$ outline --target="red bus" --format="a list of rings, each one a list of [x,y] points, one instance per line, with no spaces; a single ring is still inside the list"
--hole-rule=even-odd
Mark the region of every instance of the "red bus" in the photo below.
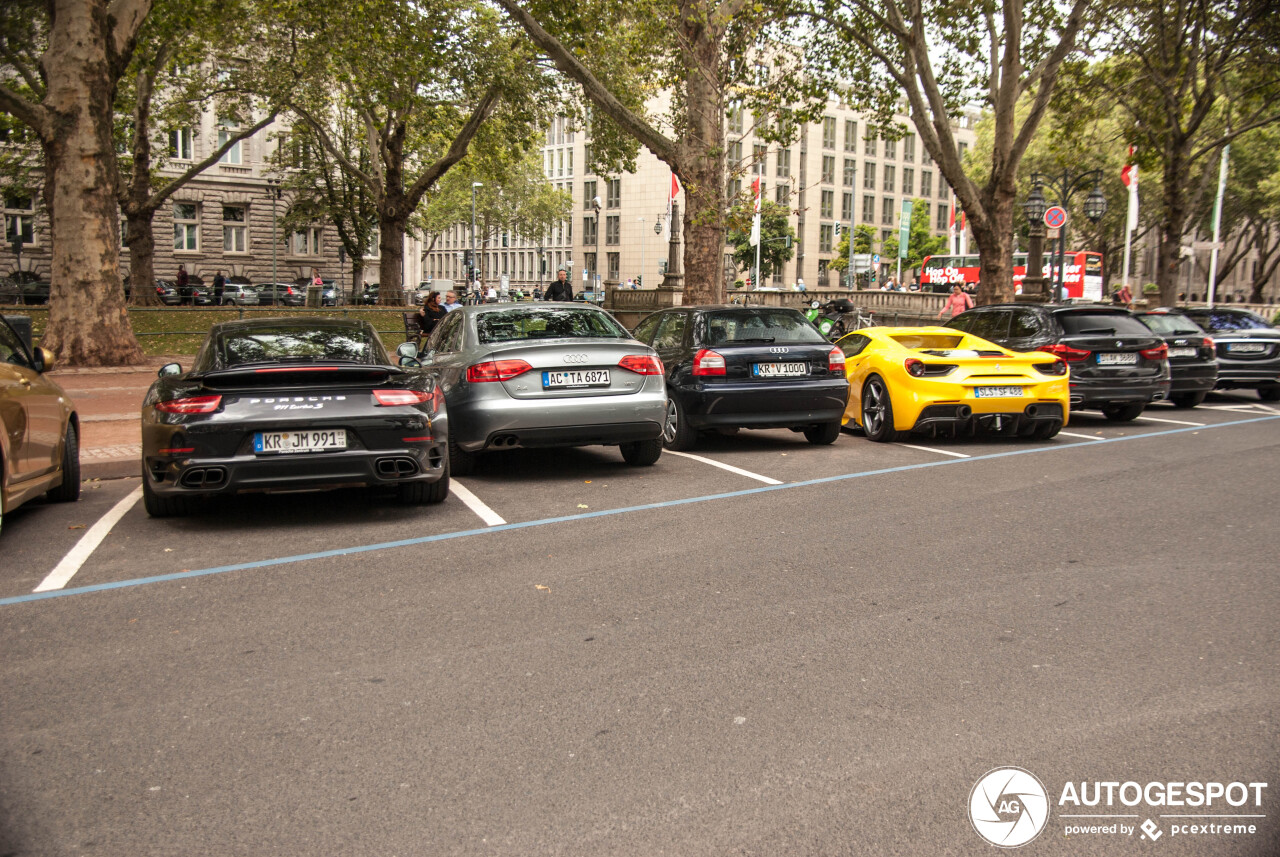
[[[958,283],[975,289],[979,279],[979,255],[936,255],[925,257],[922,264],[921,283],[923,289],[936,292],[945,292]],[[1066,251],[1064,284],[1067,297],[1102,301],[1102,255],[1091,251]],[[1022,281],[1026,272],[1026,252],[1014,254],[1014,277],[1015,293],[1020,293]],[[1046,252],[1044,258],[1044,276],[1056,280],[1054,264],[1057,258]]]

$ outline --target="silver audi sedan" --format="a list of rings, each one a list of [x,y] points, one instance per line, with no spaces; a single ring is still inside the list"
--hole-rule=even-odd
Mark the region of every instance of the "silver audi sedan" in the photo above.
[[[660,458],[667,407],[663,366],[653,349],[635,340],[609,313],[590,305],[559,303],[523,303],[468,306],[452,311],[440,321],[415,359],[438,376],[450,416],[449,451],[451,473],[460,477],[472,471],[478,455],[487,450],[617,444],[627,464],[649,466]],[[404,356],[415,357],[411,343],[397,350]]]

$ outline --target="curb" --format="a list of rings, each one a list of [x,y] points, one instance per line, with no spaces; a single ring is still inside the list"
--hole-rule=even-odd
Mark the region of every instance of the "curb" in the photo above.
[[[81,462],[81,480],[110,480],[134,477],[139,477],[141,473],[141,460],[134,458],[120,458]]]

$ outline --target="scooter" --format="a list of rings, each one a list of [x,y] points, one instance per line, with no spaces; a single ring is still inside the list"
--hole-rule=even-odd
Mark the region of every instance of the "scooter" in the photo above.
[[[812,301],[809,308],[805,312],[806,318],[814,324],[823,336],[833,341],[843,336],[846,332],[846,327],[844,321],[844,315],[853,311],[854,307],[849,300],[841,297],[828,301],[825,305],[816,300]]]

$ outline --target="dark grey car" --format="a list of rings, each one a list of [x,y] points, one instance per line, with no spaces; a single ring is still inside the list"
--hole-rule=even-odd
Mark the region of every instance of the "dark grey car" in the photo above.
[[[1181,311],[1211,334],[1215,343],[1219,367],[1216,389],[1255,389],[1261,400],[1271,402],[1280,401],[1280,330],[1255,313],[1239,308],[1216,307],[1212,308],[1189,308]]]

